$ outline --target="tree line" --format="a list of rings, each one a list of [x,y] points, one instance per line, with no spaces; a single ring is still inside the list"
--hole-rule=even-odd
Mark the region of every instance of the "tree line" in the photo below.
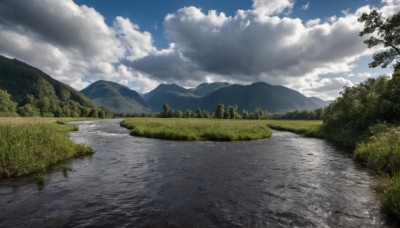
[[[47,97],[41,97],[40,99],[36,99],[33,95],[28,95],[19,103],[15,102],[7,91],[0,89],[0,116],[11,116],[32,117],[36,116],[49,117],[82,117],[105,118],[110,118],[114,116],[113,112],[105,108],[90,107],[84,106],[75,101],[71,100],[64,102],[60,101]]]
[[[171,118],[205,118],[228,119],[251,119],[255,120],[260,119],[286,119],[309,120],[318,120],[323,118],[324,109],[320,108],[312,111],[306,110],[301,111],[297,110],[291,112],[283,113],[275,113],[273,114],[263,110],[260,108],[256,108],[253,112],[243,109],[240,112],[237,105],[230,105],[225,108],[224,104],[221,103],[216,106],[215,111],[211,113],[208,111],[198,108],[194,111],[189,109],[184,111],[179,110],[175,110],[168,105],[167,103],[162,106],[163,111],[159,114],[153,114],[152,117]],[[145,117],[144,113],[142,116]]]

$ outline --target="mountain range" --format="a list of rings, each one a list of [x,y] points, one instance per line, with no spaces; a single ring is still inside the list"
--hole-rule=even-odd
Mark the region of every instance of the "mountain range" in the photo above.
[[[19,105],[25,105],[28,94],[40,102],[45,97],[57,102],[63,107],[65,103],[73,101],[84,107],[93,108],[97,106],[106,108],[117,113],[139,113],[158,112],[162,111],[162,105],[166,103],[173,109],[179,109],[183,111],[189,109],[194,110],[198,108],[211,112],[215,110],[217,104],[222,103],[226,106],[237,105],[239,110],[245,109],[251,112],[258,108],[272,113],[299,110],[313,110],[328,105],[330,101],[324,101],[315,97],[307,97],[297,91],[281,86],[271,85],[263,82],[259,82],[248,85],[229,84],[225,82],[203,83],[194,88],[187,89],[175,84],[161,84],[153,90],[145,94],[141,94],[115,82],[101,80],[93,83],[86,88],[79,92],[69,86],[54,79],[40,70],[18,60],[0,56],[0,89],[6,90]]]
[[[174,109],[185,110],[189,109],[194,110],[198,108],[211,112],[215,110],[217,104],[222,103],[226,106],[232,105],[237,105],[240,110],[245,109],[249,111],[254,111],[257,107],[273,113],[280,112],[286,112],[296,110],[312,110],[329,105],[329,101],[325,101],[315,97],[307,97],[297,91],[281,86],[276,86],[261,82],[254,83],[250,85],[244,85],[232,84],[224,82],[208,83],[203,83],[195,88],[187,89],[175,84],[161,84],[153,90],[140,96],[136,92],[113,82],[103,81],[99,81],[80,91],[94,101],[97,105],[106,107],[117,112],[124,112],[128,110],[139,113],[148,110],[161,113],[163,104],[167,104]],[[132,96],[128,96],[128,91],[133,94]]]

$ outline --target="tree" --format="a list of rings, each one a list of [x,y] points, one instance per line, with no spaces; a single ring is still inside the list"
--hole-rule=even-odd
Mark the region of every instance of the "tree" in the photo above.
[[[189,109],[185,111],[185,117],[187,118],[191,118],[192,116],[192,110]]]
[[[8,116],[9,115],[14,116],[12,115],[17,115],[16,112],[17,103],[11,100],[11,95],[6,92],[7,91],[1,90],[0,91],[0,113],[4,113],[0,115],[4,115]]]
[[[197,108],[195,112],[195,117],[198,118],[203,118],[203,113],[201,109],[199,108]]]
[[[163,111],[162,116],[165,118],[170,117],[168,116],[171,111],[171,108],[167,105],[169,104],[164,104],[163,107]]]
[[[237,106],[229,106],[228,109],[230,119],[236,119],[237,117]]]
[[[225,110],[224,111],[224,106],[221,102],[219,105],[218,103],[215,113],[215,117],[219,119],[220,119],[224,118],[224,114]]]
[[[394,61],[396,60],[395,69],[397,68],[399,64],[398,60],[400,56],[400,12],[399,12],[389,19],[385,19],[382,15],[375,10],[372,10],[369,14],[365,13],[359,18],[359,22],[364,22],[364,29],[358,35],[363,36],[369,34],[373,34],[376,32],[377,36],[371,36],[363,42],[368,45],[368,49],[378,45],[383,45],[386,49],[382,51],[378,52],[373,55],[373,61],[368,66],[374,68],[378,66],[385,68]]]
[[[174,117],[177,118],[182,118],[182,111],[180,110],[175,110],[174,113]]]

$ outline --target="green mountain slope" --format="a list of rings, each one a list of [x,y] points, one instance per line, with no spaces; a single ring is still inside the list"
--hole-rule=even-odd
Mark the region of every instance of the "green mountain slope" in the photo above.
[[[92,112],[92,116],[97,116],[97,108],[89,99],[79,92],[69,86],[54,79],[40,70],[18,60],[14,59],[9,59],[0,55],[0,89],[7,91],[11,96],[13,100],[17,102],[19,107],[18,112],[20,115],[27,116],[34,116],[38,115],[47,116],[89,116],[92,110],[96,110],[96,115]]]
[[[324,107],[328,106],[331,102],[332,101],[326,101],[321,99],[317,97],[307,97],[316,104],[320,106],[320,107]]]
[[[231,85],[230,83],[224,82],[215,82],[213,83],[203,83],[191,90],[191,93],[198,96],[204,96],[213,92],[217,90]]]
[[[147,104],[136,91],[132,90],[127,87],[114,82],[100,80],[90,85],[86,88],[80,91],[85,95],[91,99],[96,105],[107,108],[115,112],[120,113],[146,113],[151,110],[147,108]]]
[[[236,85],[224,84],[210,85],[215,87],[222,86],[214,90],[210,89],[211,92],[204,96],[200,96],[195,94],[196,89],[192,90],[185,89],[176,85],[161,85],[146,95],[149,106],[155,111],[161,111],[163,103],[166,103],[174,109],[178,109],[183,110],[200,108],[212,112],[215,110],[217,104],[222,103],[226,106],[231,105],[237,105],[239,110],[244,109],[254,111],[257,107],[270,112],[286,112],[296,110],[313,110],[322,106],[317,104],[307,97],[297,91],[281,86],[276,86],[261,82],[248,85]]]

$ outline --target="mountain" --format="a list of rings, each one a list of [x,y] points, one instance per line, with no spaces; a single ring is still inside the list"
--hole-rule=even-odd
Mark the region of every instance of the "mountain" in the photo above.
[[[186,89],[175,84],[161,84],[153,90],[148,93],[144,95],[144,98],[148,104],[152,111],[157,111],[157,112],[162,110],[162,105],[166,103],[175,109],[179,109],[184,110],[192,108],[192,102],[198,98],[198,96],[193,95],[190,89]]]
[[[257,107],[270,112],[286,112],[296,110],[312,110],[321,107],[321,106],[297,91],[281,86],[276,86],[260,82],[249,85],[242,85],[223,83],[202,84],[194,89],[190,90],[180,87],[174,84],[170,85],[161,85],[154,90],[147,94],[145,96],[150,108],[154,111],[162,111],[162,105],[166,103],[174,109],[178,109],[183,110],[200,108],[212,112],[216,109],[217,104],[222,103],[226,106],[233,105],[237,105],[239,110],[244,109],[250,111],[254,111]],[[210,91],[209,94],[205,92]],[[206,94],[203,96],[199,95]]]
[[[147,103],[143,99],[136,91],[132,90],[127,87],[114,82],[101,80],[95,82],[84,89],[81,92],[93,101],[97,105],[101,107],[105,107],[115,112],[120,113],[145,113],[150,112],[149,108],[147,107]]]
[[[318,108],[319,106],[302,94],[294,90],[281,86],[275,86],[262,82],[258,82],[250,85],[233,85],[219,89],[201,99],[200,106],[210,111],[214,110],[217,104],[222,103],[226,105],[238,105],[239,110],[244,109],[251,111],[255,110],[256,108],[260,108],[269,112],[286,112],[296,110],[310,110]]]
[[[317,97],[307,97],[316,104],[320,106],[320,107],[324,107],[328,106],[331,102],[332,101],[326,101],[321,99]]]
[[[217,82],[213,83],[203,83],[196,87],[197,88],[192,89],[191,93],[198,96],[204,96],[217,90],[231,85],[230,83],[224,82]]]
[[[95,116],[97,116],[97,107],[89,99],[79,92],[69,86],[54,79],[40,70],[16,59],[9,59],[3,56],[0,56],[0,89],[5,90],[10,94],[12,99],[18,103],[18,114],[25,116],[39,115],[46,116],[89,116],[91,111],[96,111]]]

